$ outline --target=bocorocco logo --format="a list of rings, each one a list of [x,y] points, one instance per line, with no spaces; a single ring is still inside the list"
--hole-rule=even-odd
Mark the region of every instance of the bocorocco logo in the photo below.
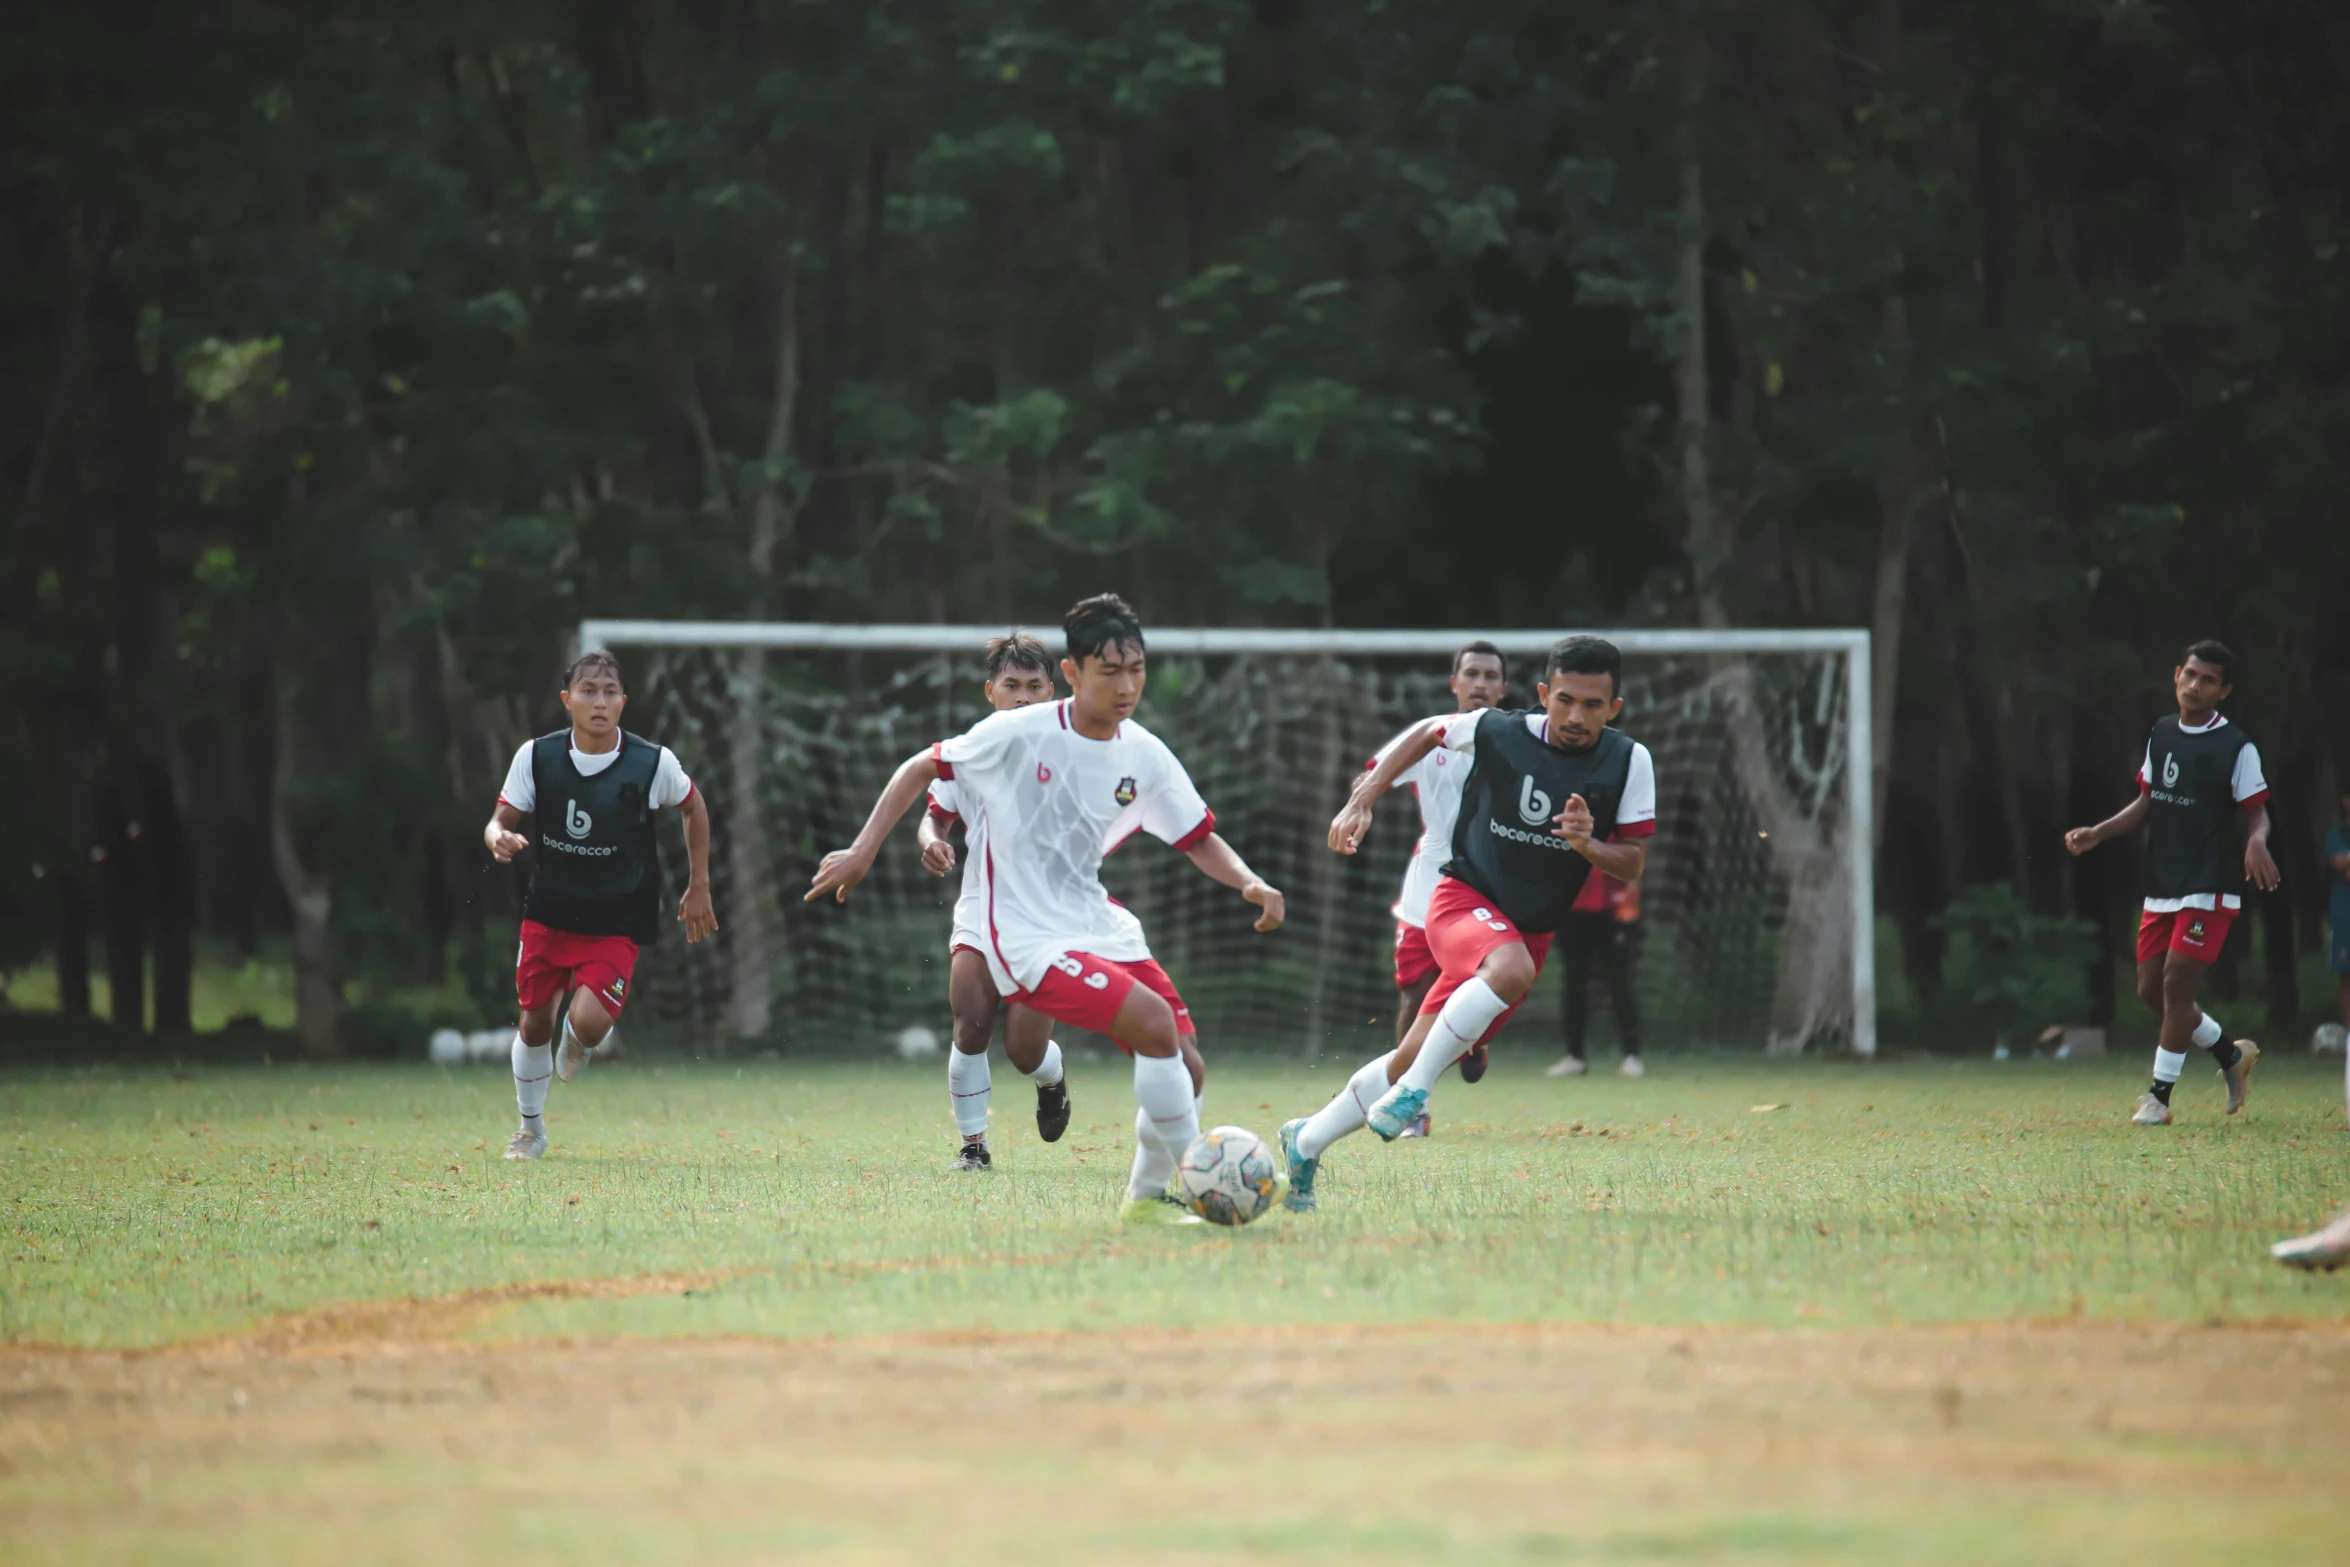
[[[1531,776],[1522,778],[1518,807],[1522,820],[1529,824],[1538,824],[1548,821],[1552,814],[1552,802],[1547,793],[1536,788]]]
[[[2166,787],[2175,787],[2179,776],[2179,765],[2175,753],[2167,753],[2163,771],[2163,782]]]
[[[568,834],[575,839],[584,839],[593,829],[593,817],[581,809],[574,798],[567,801],[567,810],[565,824]]]

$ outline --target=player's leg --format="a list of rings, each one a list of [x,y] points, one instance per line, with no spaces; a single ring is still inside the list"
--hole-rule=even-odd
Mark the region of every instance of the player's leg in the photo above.
[[[1383,1138],[1392,1140],[1424,1110],[1428,1095],[1443,1071],[1477,1044],[1526,997],[1539,973],[1542,957],[1526,939],[1512,939],[1487,951],[1473,975],[1444,998],[1426,1031],[1415,1029],[1389,1062],[1394,1086],[1371,1108],[1367,1124]],[[1443,986],[1432,990],[1429,1002],[1434,1003]],[[1542,951],[1547,951],[1547,938],[1541,938]]]
[[[1136,1163],[1122,1217],[1129,1222],[1201,1222],[1160,1201],[1177,1158],[1198,1136],[1198,1104],[1190,1070],[1183,1056],[1176,1009],[1127,966],[1080,952],[1069,952],[1053,960],[1034,989],[1020,993],[1017,1000],[1057,1022],[1108,1033],[1134,1060],[1134,1088],[1138,1106]]]
[[[2200,982],[2225,943],[2230,922],[2227,916],[2183,912],[2166,959],[2163,981],[2164,1007],[2162,1046],[2182,1057],[2189,1046],[2205,1050],[2212,1057],[2226,1088],[2225,1114],[2238,1114],[2246,1104],[2249,1075],[2259,1059],[2259,1046],[2249,1039],[2228,1040],[2219,1021],[2198,1005]]]
[[[2138,938],[2136,992],[2141,1003],[2156,1014],[2159,1023],[2165,1011],[2163,990],[2172,915],[2143,913]],[[2150,1086],[2137,1103],[2132,1118],[2134,1124],[2146,1126],[2169,1125],[2171,1120],[2170,1097],[2184,1066],[2184,1054],[2167,1051],[2159,1032]]]
[[[1589,1009],[1589,982],[1593,951],[1583,915],[1570,913],[1557,935],[1563,974],[1562,1029],[1565,1055],[1546,1070],[1546,1075],[1556,1077],[1581,1076],[1587,1072],[1587,1036]]]
[[[962,1140],[953,1167],[958,1170],[983,1171],[992,1165],[986,1134],[992,1087],[988,1050],[1001,1002],[982,956],[968,947],[957,947],[950,956],[949,996],[953,1019],[952,1042],[948,1057],[948,1083],[951,1111]]]
[[[1041,1141],[1056,1143],[1066,1131],[1072,1112],[1062,1053],[1053,1036],[1053,1019],[1018,1003],[1008,1003],[1004,1012],[1004,1044],[1008,1061],[1036,1085],[1036,1122]]]
[[[1637,927],[1612,920],[1602,934],[1598,954],[1622,1048],[1621,1074],[1638,1078],[1645,1070],[1640,1051],[1640,1028],[1637,1002],[1633,982],[1637,944]]]
[[[555,1077],[562,1082],[574,1081],[609,1034],[625,1004],[639,946],[626,938],[565,936],[563,956],[573,965],[573,980],[579,993],[593,995],[598,1004],[583,1012],[577,997],[565,1012],[554,1056]]]
[[[1193,1120],[1191,1133],[1180,1140],[1160,1128],[1147,1110],[1138,1108],[1136,1153],[1130,1175],[1130,1200],[1166,1194],[1177,1164],[1204,1122],[1205,1063],[1190,1012],[1166,971],[1154,960],[1146,959],[1122,965],[1132,974],[1139,989],[1148,989],[1167,1005],[1174,1021],[1177,1049],[1192,1096]]]
[[[1311,1212],[1318,1204],[1316,1189],[1319,1157],[1334,1143],[1366,1126],[1369,1110],[1390,1087],[1389,1066],[1395,1052],[1389,1051],[1360,1066],[1336,1096],[1313,1115],[1293,1119],[1280,1127],[1280,1136],[1290,1185],[1283,1205],[1292,1212]],[[1410,1039],[1414,1030],[1422,1035],[1432,1019],[1415,1017],[1414,1028],[1403,1036]]]
[[[520,1124],[503,1153],[507,1159],[530,1160],[540,1157],[547,1149],[543,1113],[554,1069],[552,1044],[560,1015],[560,1004],[571,976],[568,968],[558,963],[551,932],[534,922],[525,922],[517,955],[516,984],[518,1023],[510,1054]]]

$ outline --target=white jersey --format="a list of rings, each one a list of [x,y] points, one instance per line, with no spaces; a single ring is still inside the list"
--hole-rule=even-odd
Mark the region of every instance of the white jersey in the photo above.
[[[1411,788],[1417,802],[1422,827],[1391,912],[1398,921],[1416,928],[1425,927],[1428,907],[1443,865],[1451,859],[1454,831],[1463,789],[1473,769],[1473,757],[1440,746],[1397,777],[1391,788]],[[1427,726],[1425,719],[1392,738],[1373,758],[1367,767],[1374,769],[1397,747]]]
[[[928,811],[943,827],[961,821],[965,832],[960,889],[953,913],[949,953],[965,947],[984,956],[988,953],[981,869],[986,840],[982,823],[964,818],[961,789],[957,782],[941,779],[930,785]],[[1147,961],[1152,955],[1140,920],[1112,898],[1110,904],[1113,933],[1089,950],[1093,955],[1118,962]],[[1105,855],[1117,845],[1104,844]]]
[[[1006,995],[1038,986],[1052,960],[1076,951],[1116,960],[1112,946],[1140,938],[1133,916],[1112,901],[1098,878],[1103,856],[1138,830],[1186,851],[1212,832],[1215,820],[1172,751],[1139,723],[1127,719],[1109,740],[1092,740],[1076,732],[1067,700],[999,712],[933,749],[941,781],[955,785],[953,797],[972,837],[967,877],[977,876],[973,923],[998,991]]]

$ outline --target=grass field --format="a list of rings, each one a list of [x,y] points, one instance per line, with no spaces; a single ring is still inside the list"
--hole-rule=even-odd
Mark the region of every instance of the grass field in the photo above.
[[[2350,1430],[2350,1283],[2275,1269],[2264,1248],[2350,1197],[2339,1066],[2290,1057],[2264,1063],[2248,1114],[2228,1123],[2209,1072],[2191,1074],[2168,1132],[2128,1127],[2139,1064],[1664,1062],[1645,1080],[1549,1081],[1507,1060],[1478,1088],[1445,1085],[1427,1143],[1345,1142],[1326,1161],[1323,1212],[1232,1232],[1116,1230],[1133,1111],[1123,1064],[1074,1064],[1077,1122],[1057,1148],[1035,1140],[1024,1085],[999,1069],[993,1175],[954,1177],[939,1070],[876,1066],[621,1067],[555,1089],[546,1162],[503,1163],[511,1088],[494,1069],[27,1073],[0,1081],[0,1555],[11,1561],[283,1559],[321,1549],[364,1562],[549,1550],[571,1560],[1281,1560],[1882,1562],[2337,1561],[2350,1557],[2350,1512],[2337,1505]],[[1217,1067],[1209,1116],[1269,1132],[1343,1080],[1330,1067]]]

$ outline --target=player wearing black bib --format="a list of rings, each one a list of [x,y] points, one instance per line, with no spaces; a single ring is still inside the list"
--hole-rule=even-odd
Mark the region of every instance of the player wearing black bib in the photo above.
[[[2265,806],[2268,793],[2255,744],[2216,710],[2232,692],[2232,655],[2224,645],[2207,639],[2189,646],[2173,675],[2178,712],[2154,724],[2139,773],[2137,799],[2106,821],[2066,833],[2066,848],[2076,857],[2098,844],[2147,825],[2147,888],[2138,941],[2137,994],[2162,1017],[2152,1081],[2131,1118],[2140,1126],[2170,1125],[2172,1090],[2182,1073],[2189,1045],[2209,1050],[2226,1084],[2228,1115],[2241,1110],[2259,1050],[2251,1039],[2227,1040],[2218,1021],[2200,1008],[2197,998],[2201,977],[2220,952],[2240,907],[2244,878],[2264,892],[2276,888],[2280,875],[2267,847],[2270,825]],[[2230,824],[2240,815],[2248,824],[2239,877]]]
[[[1534,713],[1485,709],[1437,719],[1390,748],[1375,769],[1361,777],[1329,832],[1332,849],[1352,855],[1370,825],[1373,808],[1401,774],[1442,745],[1474,759],[1454,826],[1453,849],[1429,903],[1426,937],[1441,974],[1398,1049],[1366,1064],[1324,1109],[1280,1129],[1291,1183],[1286,1205],[1296,1212],[1313,1209],[1319,1158],[1332,1142],[1367,1125],[1391,1141],[1425,1110],[1429,1092],[1445,1068],[1496,1032],[1531,989],[1557,930],[1595,867],[1625,882],[1637,882],[1645,866],[1645,838],[1654,832],[1656,785],[1647,749],[1607,726],[1621,712],[1620,654],[1613,644],[1593,637],[1571,637],[1552,648]]]
[[[535,1160],[546,1150],[543,1116],[550,1076],[573,1077],[625,1007],[638,950],[656,938],[660,917],[654,811],[675,805],[684,817],[690,875],[676,915],[691,944],[716,929],[708,870],[709,819],[703,801],[671,751],[620,729],[626,698],[618,662],[609,652],[590,651],[568,668],[560,695],[572,725],[524,744],[517,752],[482,837],[500,863],[535,847],[533,877],[524,903],[516,972],[519,1023],[511,1051],[520,1123],[504,1154],[508,1159]],[[521,832],[525,816],[535,817],[535,840]],[[560,1060],[552,1043],[560,1021],[564,1031]],[[567,1014],[558,1010],[567,990],[572,994]]]

